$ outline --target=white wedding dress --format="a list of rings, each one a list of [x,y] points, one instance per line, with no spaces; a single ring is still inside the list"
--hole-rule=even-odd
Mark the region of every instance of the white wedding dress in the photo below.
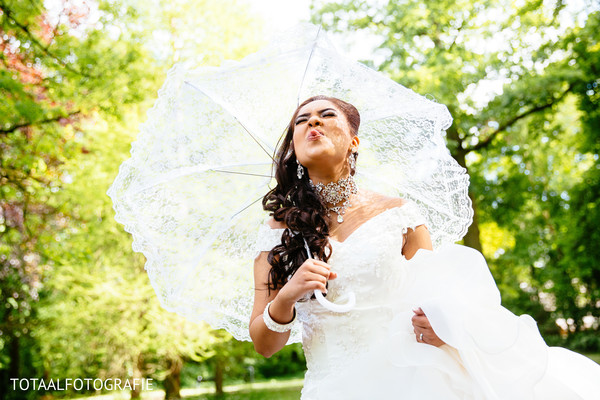
[[[535,321],[528,315],[516,316],[501,306],[499,292],[481,253],[461,245],[447,245],[433,251],[421,249],[409,261],[402,255],[403,233],[425,222],[415,203],[409,202],[401,207],[388,209],[365,222],[342,243],[329,239],[334,252],[328,262],[338,275],[337,279],[329,281],[327,299],[335,303],[345,303],[344,294],[352,290],[356,295],[356,307],[346,314],[327,311],[315,299],[297,303],[298,320],[302,325],[302,341],[308,367],[301,400],[399,399],[406,400],[441,400],[464,399],[509,400],[530,399],[543,400],[600,399],[600,366],[588,358],[559,347],[548,347],[540,335]],[[440,347],[417,342],[411,322],[412,308],[422,307],[436,333],[446,344]],[[269,251],[280,242],[283,229],[272,229],[266,224],[259,229],[256,251]]]

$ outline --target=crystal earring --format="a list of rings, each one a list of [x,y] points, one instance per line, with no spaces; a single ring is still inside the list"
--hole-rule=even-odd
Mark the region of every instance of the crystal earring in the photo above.
[[[349,164],[351,171],[354,171],[356,168],[356,162],[357,154],[358,153],[354,152],[349,156]]]
[[[303,167],[298,160],[296,160],[298,165],[297,170],[297,176],[299,180],[301,180],[304,174],[304,170]]]

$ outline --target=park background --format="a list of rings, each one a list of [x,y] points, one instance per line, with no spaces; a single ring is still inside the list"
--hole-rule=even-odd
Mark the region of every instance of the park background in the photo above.
[[[0,399],[72,398],[99,393],[13,391],[9,378],[149,378],[170,397],[214,398],[210,393],[243,389],[224,398],[298,398],[305,366],[301,346],[292,344],[268,360],[254,352],[251,343],[234,341],[228,334],[189,322],[160,308],[144,269],[144,256],[131,250],[131,237],[116,223],[107,190],[130,151],[130,146],[172,64],[184,61],[188,66],[217,65],[227,59],[239,59],[261,48],[275,31],[305,19],[323,25],[346,53],[412,89],[448,106],[455,123],[447,130],[447,144],[458,163],[468,169],[475,217],[463,244],[483,251],[502,294],[503,305],[515,313],[533,315],[547,344],[564,346],[600,360],[600,86],[600,4],[586,0],[437,0],[291,1],[177,0],[0,0]],[[112,393],[112,399],[150,395],[135,392]]]

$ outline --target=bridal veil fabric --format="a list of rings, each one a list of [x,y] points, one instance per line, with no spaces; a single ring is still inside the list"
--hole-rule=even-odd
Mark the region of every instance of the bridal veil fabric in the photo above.
[[[358,186],[392,196],[413,200],[424,214],[435,246],[454,242],[463,237],[472,220],[473,213],[468,193],[469,177],[451,156],[445,144],[444,135],[452,120],[446,107],[398,84],[380,73],[348,58],[339,51],[321,28],[310,24],[301,24],[278,36],[262,50],[239,61],[226,61],[221,66],[190,69],[179,63],[169,71],[156,101],[131,148],[131,157],[120,166],[119,173],[107,193],[112,199],[116,218],[133,237],[133,249],[146,255],[145,268],[162,306],[191,320],[207,322],[216,328],[224,328],[240,340],[249,340],[248,326],[253,300],[253,262],[258,228],[266,217],[260,200],[275,183],[272,177],[275,149],[297,105],[310,96],[320,94],[336,97],[356,105],[361,115],[359,160],[356,178]],[[289,343],[301,341],[300,330],[294,328]]]

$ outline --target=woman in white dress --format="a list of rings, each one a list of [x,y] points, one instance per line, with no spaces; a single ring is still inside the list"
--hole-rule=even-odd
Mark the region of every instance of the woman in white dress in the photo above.
[[[357,188],[353,179],[360,141],[357,135],[361,117],[355,107],[335,98],[316,96],[304,101],[295,112],[278,151],[277,184],[263,199],[263,208],[273,216],[261,230],[254,269],[255,295],[250,324],[250,335],[257,352],[269,358],[288,343],[291,325],[297,320],[302,323],[302,340],[308,367],[301,399],[600,399],[600,367],[589,359],[564,349],[547,347],[533,320],[527,315],[518,317],[501,307],[499,294],[481,254],[463,246],[451,245],[434,251],[425,220],[413,202]],[[315,289],[327,294],[328,299],[341,303],[348,289],[356,293],[356,305],[349,313],[334,313],[324,308],[310,296]],[[316,258],[306,259],[304,240]]]

